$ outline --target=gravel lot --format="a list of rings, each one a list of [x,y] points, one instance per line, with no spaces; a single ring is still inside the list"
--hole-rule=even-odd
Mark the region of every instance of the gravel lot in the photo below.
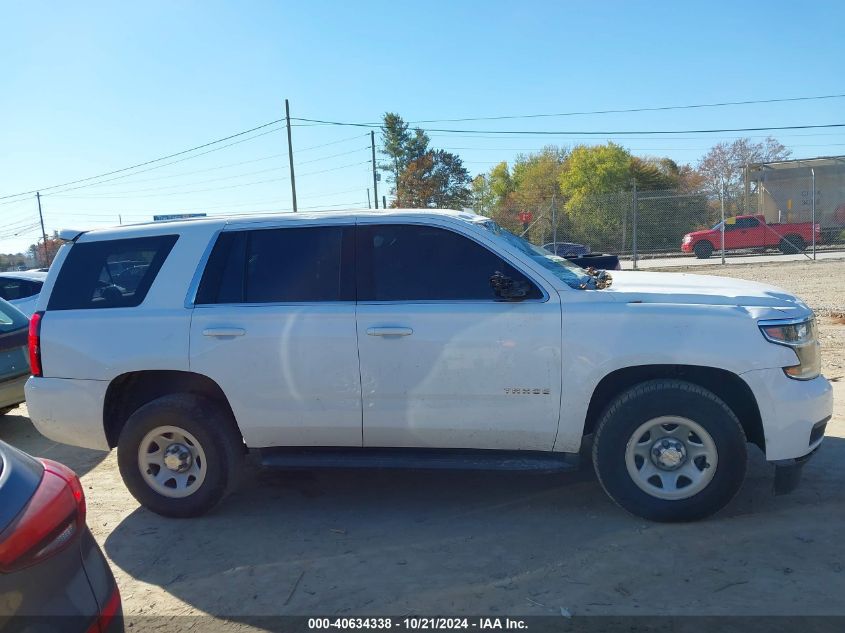
[[[842,545],[842,519],[845,515],[845,359],[845,261],[695,268],[696,273],[721,274],[768,282],[798,293],[820,313],[825,375],[835,381],[836,413],[823,448],[805,470],[803,484],[793,495],[775,498],[771,493],[771,473],[758,450],[752,448],[749,476],[738,497],[714,519],[691,525],[650,524],[626,514],[607,499],[591,472],[554,477],[523,474],[331,472],[297,473],[263,471],[251,465],[242,489],[209,516],[189,521],[163,519],[140,508],[121,483],[114,455],[53,444],[33,430],[23,406],[2,420],[0,438],[34,454],[64,461],[82,474],[88,500],[88,522],[115,570],[128,616],[212,614],[228,618],[227,630],[257,630],[243,622],[248,616],[282,614],[424,614],[559,615],[561,607],[574,614],[648,615],[731,614],[845,615],[845,549]],[[179,619],[156,625],[169,631],[180,630]]]

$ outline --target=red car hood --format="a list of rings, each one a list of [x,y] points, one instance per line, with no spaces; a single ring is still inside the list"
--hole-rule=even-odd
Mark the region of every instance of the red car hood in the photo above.
[[[685,236],[686,238],[688,236],[694,239],[698,237],[706,237],[711,235],[715,233],[719,233],[719,231],[715,231],[711,229],[706,229],[704,230],[700,230],[687,233]]]

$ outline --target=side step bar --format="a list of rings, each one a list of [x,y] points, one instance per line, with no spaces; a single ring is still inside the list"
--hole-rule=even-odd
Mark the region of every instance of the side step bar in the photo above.
[[[579,469],[579,458],[577,454],[536,451],[516,451],[449,449],[386,448],[287,447],[258,449],[262,466],[285,469],[346,469],[355,468],[378,469],[465,470],[489,470],[555,472],[573,471]]]

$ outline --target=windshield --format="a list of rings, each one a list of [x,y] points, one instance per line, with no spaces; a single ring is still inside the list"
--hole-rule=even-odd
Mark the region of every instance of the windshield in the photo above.
[[[581,268],[564,258],[557,256],[542,248],[532,244],[526,240],[511,233],[492,220],[487,220],[479,224],[522,252],[544,268],[550,271],[561,280],[574,289],[595,288],[595,280]]]

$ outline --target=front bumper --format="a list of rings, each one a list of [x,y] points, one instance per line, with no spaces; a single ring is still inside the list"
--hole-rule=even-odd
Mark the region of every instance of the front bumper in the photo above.
[[[687,253],[689,253],[693,251],[693,246],[692,242],[682,242],[681,244],[681,248],[682,252]]]
[[[823,376],[810,380],[802,381],[787,377],[780,368],[749,371],[740,375],[752,390],[760,411],[765,441],[766,459],[776,465],[784,460],[792,460],[806,456],[815,450],[823,440],[823,431],[819,433],[819,425],[831,417],[833,409],[832,386]]]

